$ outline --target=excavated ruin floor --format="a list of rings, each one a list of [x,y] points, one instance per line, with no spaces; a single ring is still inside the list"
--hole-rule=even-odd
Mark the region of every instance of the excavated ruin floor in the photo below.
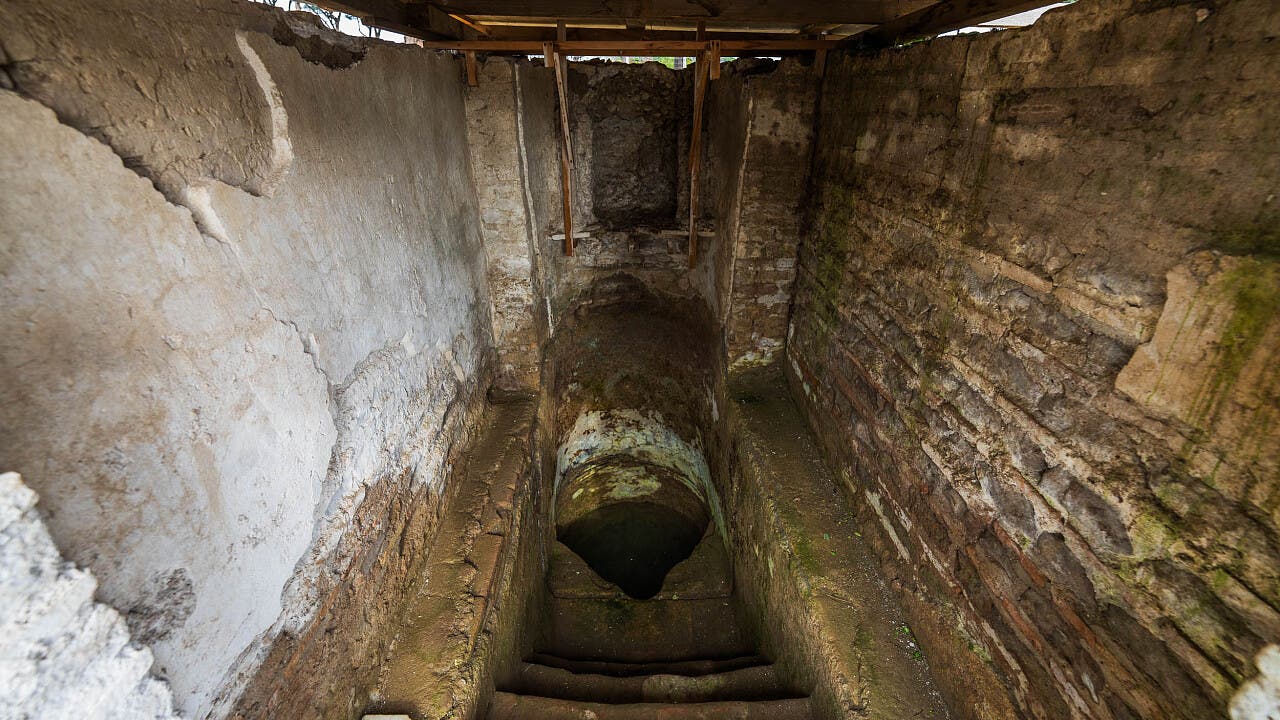
[[[496,720],[532,718],[763,718],[948,718],[926,662],[874,558],[777,370],[739,378],[730,390],[738,472],[729,539],[749,550],[735,568],[720,533],[709,530],[689,558],[673,567],[655,597],[639,601],[598,576],[583,559],[549,536],[525,534],[522,542],[549,542],[547,574],[534,582],[511,577],[511,560],[523,533],[517,518],[521,483],[530,477],[533,402],[490,405],[483,429],[461,466],[463,482],[444,508],[440,535],[425,568],[427,581],[402,618],[403,625],[375,694],[377,710],[434,717],[488,702],[481,715]],[[543,610],[523,629],[489,621],[496,599],[526,592],[546,594]],[[477,671],[508,655],[516,665],[502,674],[490,699],[484,689],[490,676]],[[532,638],[532,647],[520,652],[515,637]]]
[[[765,526],[745,529],[745,537],[769,539],[771,546],[753,554],[766,566],[754,575],[775,586],[756,590],[764,599],[766,621],[792,635],[810,638],[802,649],[814,682],[835,696],[814,709],[823,715],[882,719],[925,718],[942,719],[950,717],[927,662],[869,544],[849,507],[853,506],[824,460],[777,367],[771,367],[737,376],[730,388],[734,403],[737,456],[745,487],[738,502],[743,523],[760,522]]]
[[[947,710],[931,679],[929,668],[851,513],[778,373],[775,369],[740,378],[733,390],[737,444],[745,484],[757,505],[739,503],[741,540],[774,546],[752,554],[761,562],[747,580],[734,578],[717,536],[710,532],[691,558],[673,569],[662,592],[653,599],[637,600],[617,592],[592,594],[602,583],[579,558],[556,543],[548,576],[550,611],[535,652],[523,662],[511,680],[499,686],[487,713],[492,720],[535,718],[808,718],[813,717],[948,718]],[[764,608],[764,623],[778,622],[798,636],[793,647],[771,646],[754,632],[744,595],[760,597],[753,607]],[[683,586],[695,596],[683,597],[674,588],[695,575],[700,582]],[[790,668],[775,664],[784,654],[792,657]],[[826,684],[827,690],[810,697],[807,689]],[[771,588],[742,584],[762,578]]]
[[[529,477],[530,435],[534,414],[533,400],[512,398],[488,406],[481,431],[458,469],[459,486],[445,506],[439,532],[423,571],[424,581],[400,618],[401,628],[379,679],[375,707],[379,712],[406,713],[416,717],[447,717],[477,701],[477,672],[491,636],[485,631],[491,607],[513,588],[511,573],[502,572],[517,544],[521,528],[516,521],[519,484]]]

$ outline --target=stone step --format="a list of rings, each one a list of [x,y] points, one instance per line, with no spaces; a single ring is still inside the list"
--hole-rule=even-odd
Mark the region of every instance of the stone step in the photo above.
[[[650,662],[629,662],[593,659],[572,659],[546,653],[536,653],[529,658],[528,662],[581,674],[591,674],[624,677],[665,674],[670,675],[696,676],[723,673],[741,669],[770,664],[768,659],[755,655],[745,655],[723,658],[707,658]]]
[[[549,698],[607,703],[699,703],[734,700],[774,700],[800,697],[800,693],[790,692],[772,665],[761,665],[712,674],[692,675],[660,673],[622,677],[601,674],[581,673],[534,663],[522,663],[515,680],[504,689],[509,691]]]
[[[739,619],[737,606],[732,598],[720,598],[680,600],[637,600],[629,598],[617,600],[571,599],[550,597],[550,623],[542,640],[542,650],[564,657],[606,659],[628,662],[664,661],[676,658],[728,657],[753,654],[757,646],[756,638]]]
[[[762,701],[729,701],[677,704],[650,703],[612,704],[584,702],[498,692],[494,694],[488,715],[490,720],[811,720],[810,704],[807,699],[797,699]]]

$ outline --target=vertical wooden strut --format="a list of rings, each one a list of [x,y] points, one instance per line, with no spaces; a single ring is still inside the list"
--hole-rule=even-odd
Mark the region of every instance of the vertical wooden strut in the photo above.
[[[562,138],[561,149],[562,195],[564,234],[564,254],[571,257],[574,253],[574,242],[572,222],[572,161],[569,119],[567,105],[567,61],[557,48],[554,52],[554,59],[557,89],[559,100]]]
[[[699,203],[700,194],[699,185],[701,158],[701,145],[705,91],[708,82],[710,61],[719,59],[703,53],[698,59],[695,70],[694,105],[693,125],[690,141],[689,168],[690,174],[689,193],[689,222],[688,267],[692,269],[696,265],[697,254]]]
[[[468,87],[478,87],[478,81],[477,60],[475,51],[464,51],[466,74],[466,79]]]

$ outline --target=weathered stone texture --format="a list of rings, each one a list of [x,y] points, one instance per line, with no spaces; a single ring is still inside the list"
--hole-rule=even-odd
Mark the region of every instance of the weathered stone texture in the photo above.
[[[51,532],[69,558],[96,572],[102,598],[124,611],[135,632],[153,642],[157,673],[169,678],[179,707],[188,715],[224,714],[265,657],[264,677],[277,677],[310,717],[350,713],[379,637],[361,623],[379,623],[409,584],[410,557],[433,524],[452,453],[488,384],[492,343],[479,212],[465,140],[465,110],[457,61],[411,47],[313,36],[280,13],[245,4],[119,1],[54,7],[20,1],[0,5],[0,36],[18,92],[0,91],[0,278],[0,405],[0,460],[41,493]],[[290,157],[269,196],[244,178],[271,176],[262,163],[287,143]],[[330,680],[324,686],[301,681],[297,667]]]
[[[758,630],[767,655],[794,676],[797,686],[811,688],[815,719],[834,720],[845,718],[915,718],[941,720],[951,717],[932,678],[952,672],[944,659],[925,659],[879,568],[869,542],[840,496],[840,484],[826,465],[788,391],[782,373],[777,367],[735,374],[725,421],[732,435],[732,476],[726,480],[726,501],[732,509],[730,531],[741,595],[760,625]]]
[[[652,292],[702,303],[726,328],[730,361],[745,365],[769,363],[783,347],[809,163],[816,85],[811,68],[796,61],[743,60],[723,66],[721,78],[708,84],[702,142],[698,258],[694,268],[688,268],[689,153],[694,69],[675,71],[659,65],[571,64],[570,114],[574,165],[574,225],[577,238],[572,258],[562,256],[559,238],[541,240],[542,269],[552,319],[570,310],[592,286],[621,273],[637,279]],[[559,186],[537,188],[537,174],[527,177],[535,196],[548,202],[549,228],[562,229]],[[541,96],[526,104],[525,114],[548,99]],[[551,157],[541,172],[558,172],[556,159]]]
[[[1280,636],[1280,498],[1277,352],[1280,348],[1278,251],[1280,150],[1275,141],[1280,112],[1273,90],[1280,82],[1280,6],[1252,0],[1211,5],[1105,0],[1053,11],[1028,30],[937,40],[910,48],[834,59],[824,83],[814,166],[813,218],[802,251],[788,356],[796,387],[862,518],[876,528],[881,557],[897,576],[927,651],[951,666],[940,678],[955,707],[975,717],[1203,718],[1221,716],[1233,689],[1251,675],[1254,653]]]
[[[729,362],[733,368],[773,363],[783,348],[796,270],[796,253],[801,234],[802,208],[807,195],[817,84],[811,68],[789,59],[767,72],[749,64],[743,64],[740,80],[734,72],[721,81],[743,84],[748,118],[736,185],[739,195],[728,215],[721,215],[732,248],[731,287],[727,303],[726,328]]]
[[[682,170],[687,167],[688,132],[692,111],[691,73],[671,70],[659,64],[630,65],[615,63],[570,63],[568,72],[570,125],[573,143],[576,227],[598,224],[607,229],[628,229],[640,226],[660,228],[684,225],[679,214],[681,192],[687,193],[687,186],[681,185]]]
[[[546,335],[539,322],[544,320],[543,301],[534,281],[538,273],[541,231],[535,229],[531,199],[526,187],[521,108],[516,95],[521,91],[517,73],[528,69],[508,60],[494,58],[479,67],[478,85],[466,90],[467,139],[481,214],[481,226],[485,245],[495,344],[498,355],[497,382],[505,388],[536,386],[541,338]]]
[[[93,575],[63,560],[35,506],[37,498],[16,473],[0,473],[0,659],[0,708],[0,715],[17,720],[52,717],[76,717],[97,720],[160,720],[175,717],[169,686],[150,675],[151,651],[133,643],[123,619],[115,609],[92,600],[96,584]]]

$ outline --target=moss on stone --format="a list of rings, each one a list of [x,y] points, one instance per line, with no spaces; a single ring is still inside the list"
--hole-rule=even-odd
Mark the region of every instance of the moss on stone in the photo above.
[[[821,567],[817,560],[811,541],[801,533],[792,532],[792,549],[797,561],[802,569],[811,576],[820,574]]]
[[[1280,314],[1280,262],[1254,257],[1244,259],[1224,277],[1221,283],[1224,291],[1231,294],[1232,314],[1225,324],[1217,345],[1217,355],[1214,371],[1207,380],[1200,394],[1193,417],[1193,424],[1201,429],[1213,427],[1240,379],[1242,372],[1262,342],[1268,329]]]
[[[1280,258],[1280,224],[1253,224],[1228,229],[1212,234],[1206,248],[1220,251],[1230,255],[1248,255],[1269,258]]]

